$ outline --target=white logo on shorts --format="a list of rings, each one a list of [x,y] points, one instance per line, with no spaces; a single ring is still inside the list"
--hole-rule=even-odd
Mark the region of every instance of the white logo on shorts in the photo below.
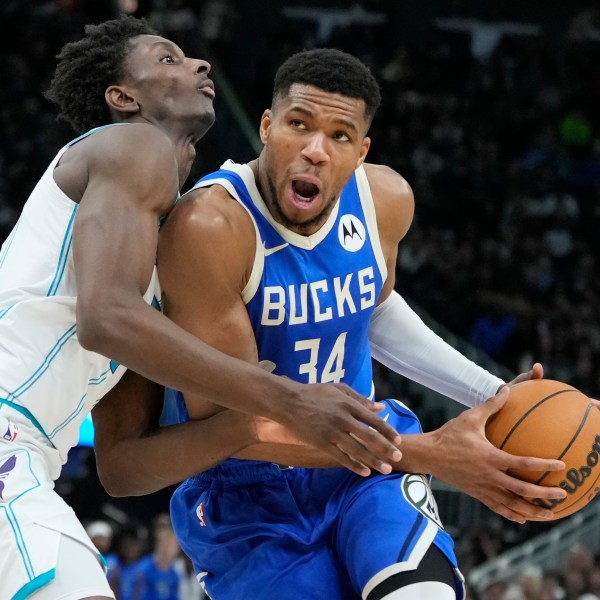
[[[346,214],[341,217],[338,228],[338,238],[341,245],[344,249],[350,252],[355,252],[359,250],[363,247],[366,238],[364,224],[354,215],[350,214]]]
[[[417,510],[426,517],[432,521],[442,529],[443,527],[438,511],[437,505],[430,487],[428,480],[424,475],[416,474],[408,474],[403,477],[401,484],[402,493],[407,501]]]

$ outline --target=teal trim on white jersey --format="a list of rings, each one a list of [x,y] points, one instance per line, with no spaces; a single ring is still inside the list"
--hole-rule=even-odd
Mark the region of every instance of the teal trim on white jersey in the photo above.
[[[56,294],[57,289],[64,274],[68,256],[71,248],[72,240],[72,233],[73,225],[76,213],[79,205],[75,205],[70,219],[67,225],[67,228],[64,236],[56,271],[54,278],[46,295],[49,296]]]
[[[35,383],[44,373],[49,367],[64,345],[76,332],[76,326],[74,323],[60,338],[43,360],[43,362],[29,378],[15,390],[8,393],[15,401]]]
[[[31,421],[44,437],[39,438],[58,450],[62,463],[66,460],[69,449],[77,443],[81,424],[95,405],[119,380],[126,369],[107,357],[85,350],[78,342],[76,316],[77,288],[73,258],[73,233],[79,206],[60,189],[54,180],[53,173],[63,154],[75,143],[111,125],[93,129],[64,146],[52,161],[27,200],[17,224],[0,250],[0,413],[16,422]],[[149,305],[161,295],[155,266],[144,299]],[[56,477],[60,471],[60,463],[49,468]]]
[[[37,430],[41,433],[51,442],[50,438],[33,414],[28,410],[24,407],[9,400],[5,398],[0,398],[0,409],[4,405],[14,410],[22,415],[35,426]]]

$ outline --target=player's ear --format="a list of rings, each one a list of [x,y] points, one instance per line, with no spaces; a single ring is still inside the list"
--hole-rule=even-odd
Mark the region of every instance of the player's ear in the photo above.
[[[105,92],[105,100],[110,110],[120,113],[127,113],[132,114],[139,111],[139,104],[134,97],[127,93],[126,89],[120,86],[112,85],[107,88]]]
[[[272,113],[271,109],[266,109],[263,113],[261,118],[259,131],[261,140],[263,144],[265,144],[269,136],[271,124],[272,124]]]
[[[366,158],[369,149],[371,144],[371,138],[367,137],[365,137],[362,142],[359,157],[357,164],[357,167],[361,165],[362,165]]]

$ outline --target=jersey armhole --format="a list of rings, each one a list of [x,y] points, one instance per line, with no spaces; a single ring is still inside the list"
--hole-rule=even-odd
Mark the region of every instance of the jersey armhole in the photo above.
[[[386,281],[388,274],[387,266],[382,249],[378,229],[374,202],[364,167],[362,165],[355,171],[357,188],[358,188],[360,201],[362,206],[369,235],[375,257],[383,282]]]

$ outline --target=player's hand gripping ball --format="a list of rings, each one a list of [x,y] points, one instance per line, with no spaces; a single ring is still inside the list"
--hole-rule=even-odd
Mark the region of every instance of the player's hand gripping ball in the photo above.
[[[566,468],[561,471],[544,473],[529,471],[511,470],[510,474],[520,479],[540,485],[561,487],[568,492],[564,500],[550,500],[532,499],[535,503],[553,511],[555,520],[571,515],[588,504],[600,490],[600,410],[579,390],[559,381],[540,379],[521,382],[511,387],[509,397],[502,409],[491,417],[486,426],[486,435],[490,442],[500,449],[515,455],[559,459],[565,463]]]

